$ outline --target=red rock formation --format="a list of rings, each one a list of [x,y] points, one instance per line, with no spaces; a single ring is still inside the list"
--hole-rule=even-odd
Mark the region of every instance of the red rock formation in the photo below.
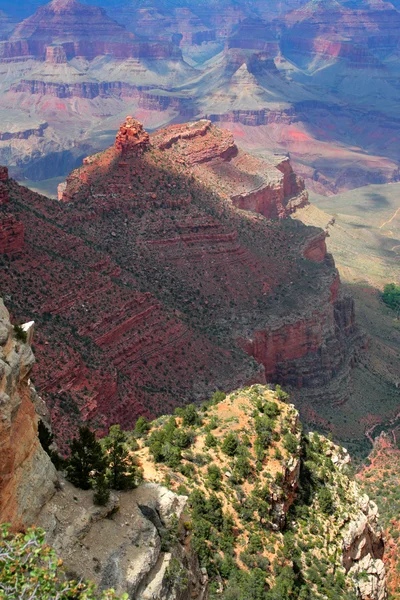
[[[316,311],[304,318],[264,330],[255,331],[250,340],[243,340],[242,347],[265,367],[267,381],[273,381],[291,385],[297,388],[323,386],[332,380],[342,364],[340,345],[346,343],[345,339],[355,332],[354,310],[347,311],[340,305],[341,299],[333,301],[331,306],[324,306],[323,311]],[[337,335],[337,328],[339,324],[344,336],[341,340]],[[337,320],[336,314],[340,314],[341,322]],[[312,361],[307,360],[312,355]]]
[[[85,159],[82,167],[71,173],[62,192],[63,203],[52,202],[10,182],[11,196],[20,198],[14,209],[26,226],[24,253],[10,263],[3,280],[3,291],[17,298],[15,310],[21,319],[35,308],[40,324],[36,348],[42,366],[35,379],[51,407],[55,431],[63,443],[80,418],[102,430],[117,420],[129,428],[139,414],[154,415],[188,399],[207,397],[216,388],[227,389],[266,379],[319,389],[342,369],[348,374],[356,332],[352,300],[341,293],[332,259],[312,252],[313,264],[303,258],[304,248],[311,248],[320,232],[286,218],[293,209],[291,202],[307,198],[301,181],[294,176],[286,159],[278,158],[271,164],[242,152],[234,144],[231,134],[204,121],[171,127],[148,137],[138,122],[130,118],[120,127],[114,147]],[[29,287],[27,295],[16,294],[22,282]],[[26,284],[27,263],[36,275]],[[342,389],[346,389],[347,379],[341,378]],[[52,349],[45,341],[52,336]]]
[[[16,529],[33,523],[44,503],[55,492],[56,471],[49,458],[40,445],[38,437],[38,418],[33,401],[37,394],[30,384],[29,377],[34,361],[30,346],[14,339],[8,313],[0,299],[0,343],[1,347],[0,376],[0,521],[11,523]]]
[[[121,126],[118,132],[115,143],[115,147],[117,151],[124,155],[134,151],[136,152],[147,147],[149,143],[149,134],[143,129],[143,125],[129,115],[125,121]]]
[[[0,255],[3,254],[13,255],[22,251],[24,244],[24,226],[22,222],[18,221],[13,215],[6,213],[0,213]],[[1,187],[0,189],[0,196],[1,194]]]
[[[188,124],[172,126],[165,130],[161,130],[152,140],[161,150],[165,150],[178,147],[182,156],[189,165],[198,164],[212,160],[218,157],[224,160],[232,158],[239,152],[234,142],[232,134],[228,131],[218,130],[212,127],[211,121],[205,120]],[[181,145],[180,141],[191,140],[192,143],[188,146],[185,142]]]
[[[327,252],[326,242],[327,232],[322,232],[309,240],[303,250],[303,256],[308,259],[318,262],[322,262],[325,260]]]

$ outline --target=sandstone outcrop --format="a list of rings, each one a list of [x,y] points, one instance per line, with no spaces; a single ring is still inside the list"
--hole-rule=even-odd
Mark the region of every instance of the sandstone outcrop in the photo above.
[[[143,125],[129,115],[124,123],[120,128],[116,138],[115,145],[116,150],[124,155],[128,154],[132,151],[139,151],[139,149],[144,149],[149,143],[149,134],[144,130]]]
[[[34,523],[43,505],[54,493],[57,474],[48,456],[41,447],[38,437],[38,418],[32,399],[37,396],[29,378],[34,362],[34,358],[30,346],[17,338],[10,323],[8,312],[0,299],[0,412],[1,416],[0,435],[0,522],[10,522],[15,529]]]

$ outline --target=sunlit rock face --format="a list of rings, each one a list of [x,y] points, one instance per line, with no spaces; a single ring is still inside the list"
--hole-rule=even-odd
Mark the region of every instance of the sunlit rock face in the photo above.
[[[38,438],[38,416],[34,405],[37,395],[29,379],[34,362],[34,358],[30,345],[17,338],[9,319],[9,313],[0,299],[0,472],[0,521],[11,523],[15,529],[34,523],[39,512],[45,503],[54,494],[57,475],[48,455],[43,451]],[[32,334],[28,334],[27,341]]]

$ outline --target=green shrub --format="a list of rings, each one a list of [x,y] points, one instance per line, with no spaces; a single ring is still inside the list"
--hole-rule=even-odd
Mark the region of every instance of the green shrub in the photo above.
[[[212,405],[216,405],[225,400],[226,398],[226,393],[222,391],[217,390],[211,397],[211,403]]]
[[[290,454],[294,454],[297,452],[298,448],[298,442],[297,437],[290,433],[288,433],[284,436],[283,443],[284,447],[289,453]]]
[[[14,330],[15,337],[17,340],[22,342],[25,343],[27,342],[27,334],[22,327],[22,326],[16,324],[13,328]]]
[[[223,452],[229,456],[233,456],[236,454],[239,444],[238,436],[232,433],[229,433],[224,439],[221,446]]]
[[[213,448],[217,447],[218,443],[218,441],[216,437],[212,434],[210,432],[206,434],[205,441],[205,446],[208,448]]]
[[[388,284],[384,287],[384,291],[382,295],[382,298],[385,304],[394,310],[398,312],[400,311],[400,287],[393,283]]]
[[[318,495],[318,499],[321,511],[325,514],[329,515],[334,513],[334,505],[332,495],[330,491],[326,486],[320,489]]]
[[[222,475],[221,471],[219,467],[215,465],[210,465],[207,470],[207,482],[210,487],[214,490],[219,490],[221,487],[222,479]]]
[[[105,456],[107,467],[107,476],[111,487],[116,490],[125,490],[135,488],[142,480],[142,475],[140,470],[137,466],[134,458],[131,454],[127,445],[127,434],[121,430],[119,425],[110,426],[109,435],[103,439],[103,446],[105,450]]]
[[[93,501],[95,505],[103,506],[107,504],[109,500],[110,496],[110,492],[107,479],[105,474],[99,474],[95,479],[93,487],[94,487]]]
[[[275,392],[278,399],[282,402],[287,402],[289,399],[289,394],[288,394],[282,390],[281,386],[279,384],[275,386]]]
[[[146,419],[144,416],[140,416],[136,422],[135,426],[134,431],[136,435],[141,436],[145,435],[149,430],[150,428],[150,424]]]
[[[196,405],[190,404],[183,409],[182,417],[183,421],[183,425],[188,426],[201,425],[202,421],[200,416],[195,406]]]

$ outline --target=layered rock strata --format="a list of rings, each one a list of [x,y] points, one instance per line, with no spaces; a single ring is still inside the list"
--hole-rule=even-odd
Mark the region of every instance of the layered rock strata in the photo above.
[[[136,36],[108,16],[103,9],[78,2],[74,0],[53,0],[49,4],[39,7],[35,14],[20,23],[5,42],[0,42],[0,60],[14,60],[19,58],[45,60],[53,64],[61,64],[75,57],[82,57],[91,61],[97,56],[109,55],[118,59],[129,58],[144,58],[160,60],[180,56],[179,50],[171,43],[165,42],[151,43]]]
[[[91,422],[101,429],[118,420],[131,427],[139,414],[153,415],[190,398],[200,400],[217,388],[226,389],[268,380],[313,390],[320,398],[323,387],[340,378],[340,400],[349,392],[350,369],[359,340],[352,299],[343,293],[332,259],[326,252],[324,236],[320,229],[306,227],[288,218],[296,207],[309,201],[302,180],[294,174],[287,157],[275,157],[268,162],[239,150],[229,132],[216,128],[208,121],[177,125],[148,136],[139,122],[130,117],[121,127],[113,147],[87,158],[81,168],[73,171],[59,191],[61,202],[52,202],[8,181],[14,214],[25,224],[25,248],[19,259],[9,262],[4,281],[5,292],[17,299],[13,308],[22,320],[33,315],[41,324],[37,350],[43,363],[37,380],[51,407],[55,430],[61,443],[78,419]],[[27,261],[35,266],[35,277],[29,280],[27,296],[15,295]],[[47,354],[46,340],[50,334],[60,343]]]
[[[33,401],[37,397],[29,378],[34,362],[34,358],[30,345],[18,339],[11,325],[8,312],[0,299],[0,458],[0,522],[10,522],[15,529],[34,523],[45,502],[54,494],[57,474],[48,456],[41,447],[38,437],[38,418]]]

